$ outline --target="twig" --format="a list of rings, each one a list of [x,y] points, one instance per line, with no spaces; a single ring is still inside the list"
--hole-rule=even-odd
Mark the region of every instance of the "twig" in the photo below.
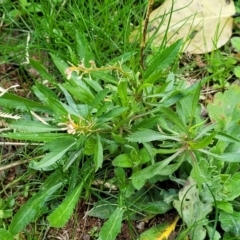
[[[32,160],[34,159],[26,159],[28,160],[21,160],[7,165],[0,167],[0,172],[14,167],[21,165],[25,163],[27,163],[31,161]],[[33,158],[36,159],[44,157],[42,156],[44,155],[35,157]]]
[[[144,52],[146,44],[146,39],[147,31],[149,20],[150,13],[152,12],[153,4],[154,4],[154,0],[148,0],[148,6],[146,16],[145,22],[144,23],[142,36],[140,48],[140,65],[143,70],[144,70]]]
[[[24,145],[29,146],[36,146],[43,145],[43,143],[29,143],[15,142],[0,142],[0,146],[26,146]]]

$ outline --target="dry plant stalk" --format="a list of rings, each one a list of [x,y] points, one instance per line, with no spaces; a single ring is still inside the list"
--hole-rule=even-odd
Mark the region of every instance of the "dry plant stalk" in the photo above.
[[[146,38],[148,25],[149,21],[149,17],[151,13],[153,8],[154,0],[148,0],[148,6],[146,16],[146,18],[144,23],[142,37],[140,47],[140,65],[143,70],[145,69],[144,64],[144,52],[146,44]]]

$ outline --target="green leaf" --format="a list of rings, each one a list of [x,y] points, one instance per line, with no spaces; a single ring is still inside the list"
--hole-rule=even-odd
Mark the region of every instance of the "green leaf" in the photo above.
[[[232,37],[231,40],[231,42],[234,48],[236,48],[239,53],[240,51],[240,38],[238,37]]]
[[[206,236],[206,230],[202,227],[208,223],[207,216],[212,210],[212,208],[211,203],[207,202],[205,203],[201,201],[199,195],[199,191],[196,186],[196,183],[190,176],[186,181],[184,188],[180,191],[179,192],[179,200],[175,200],[174,199],[173,204],[178,213],[186,224],[190,229],[189,235],[191,239],[193,239],[204,240]]]
[[[64,185],[65,180],[64,176],[60,171],[56,171],[50,175],[46,181],[42,186],[40,191],[35,195],[28,200],[20,209],[13,218],[11,223],[9,227],[9,231],[10,231],[12,235],[15,235],[24,229],[28,223],[29,223],[38,215],[45,203],[58,189]]]
[[[193,149],[199,149],[204,148],[211,144],[212,143],[214,138],[216,134],[216,132],[213,133],[206,137],[201,140],[201,141],[190,144],[191,148],[191,149],[195,150]]]
[[[123,107],[127,107],[128,105],[129,100],[127,90],[128,85],[127,80],[121,80],[118,84],[117,89],[118,95],[121,101],[121,103]]]
[[[69,135],[70,134],[62,133],[7,133],[5,134],[1,134],[0,136],[2,137],[15,139],[20,140],[26,140],[38,142],[43,142],[41,141],[48,142],[54,140],[58,138],[63,138]]]
[[[221,212],[219,216],[219,221],[220,219],[222,229],[226,232],[228,232],[234,234],[236,236],[240,236],[240,213],[238,212],[233,212],[232,214],[224,212]]]
[[[217,208],[224,211],[224,212],[232,214],[233,212],[233,206],[230,202],[224,201],[217,201]]]
[[[92,65],[88,62],[95,59],[94,58],[94,57],[90,47],[84,35],[78,30],[76,30],[76,41],[77,51],[78,57],[79,57],[82,62],[83,60],[83,62],[86,67],[90,67]]]
[[[170,164],[170,162],[174,159],[180,154],[181,154],[182,150],[180,150],[168,158],[160,162],[156,163],[141,170],[135,173],[130,177],[132,180],[133,186],[138,190],[143,187],[146,181],[158,175],[161,176],[168,176],[175,172],[179,167],[182,163],[182,159],[181,161],[180,159],[178,163]]]
[[[235,174],[229,179],[224,183],[224,191],[226,194],[226,200],[228,201],[232,201],[239,196],[240,196],[240,172],[238,172]]]
[[[206,154],[207,155],[213,156],[215,159],[220,160],[226,162],[240,162],[239,156],[239,152],[232,152],[234,153],[229,152],[225,153],[221,153],[221,155],[216,154],[205,150],[203,149],[198,149],[198,151]]]
[[[235,68],[234,66],[234,73],[237,78],[240,78],[240,66],[236,66]]]
[[[97,135],[97,144],[95,148],[94,156],[95,172],[100,168],[102,167],[103,159],[103,150],[100,136],[99,135],[98,133]]]
[[[43,169],[52,165],[62,158],[67,151],[73,146],[76,144],[76,140],[72,139],[68,139],[68,142],[67,139],[64,148],[62,145],[61,147],[54,150],[55,151],[50,152],[43,157],[40,162],[32,162],[30,163],[30,167],[34,169],[39,170]]]
[[[102,115],[101,114],[101,118],[108,119],[116,117],[120,115],[125,112],[128,108],[126,107],[117,107],[113,108],[109,111]]]
[[[102,80],[107,83],[111,83],[115,85],[118,83],[118,80],[116,79],[111,75],[107,73],[102,71],[97,71],[99,72],[95,72],[91,73],[91,76],[94,78],[98,78]]]
[[[10,128],[15,130],[27,132],[36,133],[45,132],[58,131],[61,129],[58,127],[52,127],[48,125],[46,125],[42,123],[29,120],[19,120],[9,124]]]
[[[54,63],[63,76],[66,78],[67,76],[65,72],[66,70],[69,66],[68,64],[57,56],[53,54],[50,53],[50,55]],[[72,76],[76,81],[77,77],[76,74],[74,77],[72,74]]]
[[[154,215],[161,214],[165,213],[171,209],[172,209],[172,204],[167,203],[163,201],[155,201],[151,202],[145,202],[139,203],[137,204],[139,209],[145,213],[147,213],[149,215]]]
[[[67,222],[72,214],[75,207],[77,203],[82,192],[82,190],[87,179],[91,173],[91,170],[89,170],[85,175],[83,180],[81,182],[65,199],[54,211],[54,212],[50,214],[47,218],[50,223],[50,226],[53,227],[57,227],[59,228],[64,226]]]
[[[113,166],[117,167],[130,168],[133,166],[133,163],[132,163],[130,158],[128,154],[121,154],[119,155],[115,158],[114,159],[112,162]]]
[[[14,240],[14,238],[12,234],[7,230],[2,228],[0,228],[0,232],[1,240]]]
[[[35,112],[39,112],[37,111],[50,113],[52,112],[49,107],[45,106],[41,104],[15,95],[9,93],[5,93],[4,95],[0,97],[0,105],[1,107],[5,107],[11,109],[18,109],[24,111],[29,111],[29,109]]]
[[[126,139],[131,142],[139,142],[139,143],[155,141],[173,140],[177,140],[177,139],[168,135],[166,135],[156,131],[148,129],[143,129],[143,130],[133,133],[128,137]]]
[[[106,221],[100,231],[99,235],[98,240],[111,240],[116,239],[117,235],[120,233],[121,229],[121,225],[124,211],[126,211],[122,208],[120,208],[118,207],[112,214],[109,219],[109,220]]]
[[[102,219],[109,219],[110,217],[113,213],[116,210],[117,206],[116,202],[109,202],[105,200],[101,200],[94,204],[94,206],[91,210],[87,212],[87,215],[90,216]]]
[[[240,87],[236,84],[232,84],[224,93],[218,92],[218,93],[214,95],[214,100],[212,103],[208,104],[207,109],[212,122],[216,122],[219,130],[226,130],[233,126],[234,124],[238,125],[240,121],[240,100],[239,102],[240,96]],[[234,135],[233,133],[233,137],[237,137]]]
[[[44,67],[44,66],[40,64],[41,63],[33,59],[30,59],[30,63],[33,67],[33,68],[37,70],[40,75],[41,75],[42,79],[47,80],[53,84],[57,82],[56,81],[52,76],[52,75],[47,72],[47,71]]]
[[[170,46],[163,50],[160,49],[159,54],[158,52],[151,61],[149,65],[145,71],[143,76],[145,80],[144,83],[148,82],[148,78],[157,71],[161,70],[159,69],[164,69],[168,67],[175,59],[178,54],[179,51],[182,44],[182,40],[178,40]]]
[[[70,93],[82,103],[91,104],[94,100],[94,96],[89,89],[85,86],[84,85],[72,86],[66,83],[65,82],[62,86],[67,89]]]
[[[170,121],[180,128],[183,132],[188,133],[187,127],[185,125],[182,121],[174,111],[168,108],[162,107],[161,110],[167,117]]]
[[[91,109],[90,111],[96,107],[98,107],[110,91],[111,90],[104,88],[106,89],[101,90],[103,91],[98,92],[93,101],[91,104]]]

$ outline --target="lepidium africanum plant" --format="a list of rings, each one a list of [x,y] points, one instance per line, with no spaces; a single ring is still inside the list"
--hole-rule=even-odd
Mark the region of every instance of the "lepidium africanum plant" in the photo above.
[[[72,215],[75,207],[80,198],[88,199],[91,193],[100,199],[101,193],[110,193],[108,198],[99,200],[87,214],[108,219],[98,233],[98,239],[115,239],[121,229],[122,220],[134,220],[153,217],[175,208],[182,220],[184,227],[177,239],[183,239],[187,236],[191,239],[220,239],[221,230],[224,233],[224,239],[229,239],[240,232],[237,224],[229,225],[229,222],[239,223],[240,214],[235,202],[240,195],[238,150],[239,146],[238,115],[239,104],[237,100],[240,93],[238,85],[229,88],[226,93],[217,95],[212,104],[208,108],[210,119],[202,118],[199,102],[202,86],[210,79],[206,78],[190,86],[169,70],[176,61],[182,42],[178,41],[168,47],[163,46],[151,59],[140,72],[130,64],[135,58],[135,53],[127,52],[103,66],[97,66],[90,48],[84,36],[76,31],[78,44],[82,46],[78,65],[65,62],[55,54],[51,54],[52,61],[61,73],[62,81],[57,83],[54,78],[38,61],[30,59],[30,63],[48,83],[36,82],[32,88],[36,99],[32,100],[15,95],[5,91],[0,98],[5,127],[0,137],[20,140],[29,143],[38,143],[44,155],[39,161],[37,157],[29,163],[29,168],[50,174],[37,193],[24,204],[13,217],[9,226],[0,229],[0,233],[7,239],[13,239],[32,221],[41,216],[43,208],[47,207],[49,212],[47,219],[51,227],[63,227]],[[59,195],[64,195],[58,206],[51,207],[49,203]],[[171,182],[173,187],[169,189],[160,188],[159,183]],[[216,228],[219,220],[221,228]]]

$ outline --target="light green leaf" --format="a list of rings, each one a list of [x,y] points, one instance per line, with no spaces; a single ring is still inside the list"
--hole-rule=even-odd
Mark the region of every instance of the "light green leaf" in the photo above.
[[[219,216],[219,221],[220,219],[222,229],[226,232],[228,232],[234,234],[236,236],[240,236],[240,213],[238,212],[233,212],[232,214],[224,212],[221,212]]]
[[[216,134],[216,132],[214,132],[208,136],[204,138],[200,141],[193,143],[189,146],[191,146],[191,149],[197,149],[204,148],[211,144],[212,143],[214,138]]]
[[[110,217],[104,224],[100,231],[99,235],[98,240],[114,240],[120,232],[121,230],[121,226],[123,214],[125,210],[123,208],[119,208],[119,206],[112,214]]]
[[[144,72],[144,79],[146,79],[144,83],[147,82],[149,82],[147,78],[152,77],[150,76],[161,69],[164,69],[168,67],[175,59],[178,54],[179,51],[182,44],[182,40],[178,40],[170,46],[163,50],[160,49],[160,51],[154,57],[151,61],[147,68]]]
[[[214,157],[215,159],[220,160],[226,162],[240,162],[239,153],[240,152],[232,152],[234,153],[229,152],[225,153],[221,153],[221,155],[220,155],[213,153],[210,152],[203,149],[198,149],[198,151]]]
[[[193,239],[204,240],[206,235],[206,230],[202,227],[208,223],[207,216],[212,210],[212,208],[211,203],[203,203],[200,199],[199,195],[199,191],[196,186],[196,183],[190,176],[186,181],[185,185],[183,189],[179,191],[179,200],[175,200],[174,199],[173,204],[178,213],[186,224],[190,229],[189,235],[191,239]]]
[[[239,196],[240,196],[240,172],[238,172],[235,174],[229,179],[224,183],[224,191],[226,194],[226,200],[228,201],[232,201]]]
[[[127,168],[131,168],[133,165],[133,163],[132,163],[130,158],[128,154],[121,154],[119,155],[115,158],[114,159],[112,162],[113,166]]]
[[[214,240],[218,240],[222,239],[220,233],[213,228],[208,225],[204,227],[206,228],[209,238],[209,239]]]
[[[69,66],[68,64],[57,56],[53,54],[50,53],[50,55],[55,65],[61,73],[63,77],[64,75],[66,79],[67,76],[65,72],[66,70]],[[77,79],[77,77],[75,74],[75,79]]]
[[[36,133],[45,132],[58,131],[61,129],[58,127],[54,127],[47,125],[44,124],[39,122],[28,120],[20,120],[13,122],[9,124],[10,128],[15,130],[27,132]]]
[[[38,215],[46,201],[61,187],[62,187],[65,181],[64,175],[59,171],[57,171],[50,175],[46,181],[42,186],[40,191],[35,195],[28,200],[20,209],[13,218],[11,223],[9,227],[9,231],[10,231],[12,235],[15,235],[24,229],[28,223],[29,223]]]
[[[14,240],[14,238],[12,234],[7,230],[2,228],[0,228],[0,232],[1,240]]]
[[[240,52],[240,37],[232,37],[231,40],[231,42],[234,48],[236,48],[236,50]]]
[[[87,179],[91,172],[91,170],[86,173],[86,174],[84,178],[78,186],[73,190],[71,194],[67,196],[63,202],[54,210],[54,212],[49,215],[48,218],[47,218],[50,223],[50,226],[53,227],[63,227],[67,222],[72,214],[74,209],[76,205],[79,200],[80,195],[82,192],[83,187]]]
[[[128,105],[129,100],[127,91],[128,89],[128,84],[127,80],[121,80],[118,84],[117,89],[118,95],[121,101],[121,103],[123,107],[127,107]]]
[[[217,208],[224,211],[224,212],[232,214],[233,212],[233,207],[231,203],[229,202],[224,201],[220,201],[218,202],[217,200]]]
[[[240,66],[236,66],[235,68],[234,66],[234,73],[235,75],[239,80],[240,76]]]
[[[213,102],[208,104],[207,109],[212,122],[216,122],[219,130],[226,130],[228,129],[235,124],[239,125],[240,117],[240,110],[239,112],[240,104],[240,87],[236,84],[232,84],[224,93],[218,92],[218,93],[214,95],[214,100]],[[233,135],[231,136],[235,137],[237,136]]]
[[[131,142],[139,142],[139,143],[155,141],[173,140],[177,140],[177,139],[168,135],[166,135],[156,131],[148,129],[143,129],[143,130],[133,133],[128,137],[126,139]]]
[[[26,140],[38,142],[48,142],[59,138],[61,139],[69,135],[70,134],[62,133],[8,133],[4,134],[1,134],[0,136],[2,137],[15,139],[22,140]]]
[[[95,168],[95,172],[100,168],[102,167],[103,159],[103,150],[100,136],[97,133],[97,144],[95,148],[94,157]]]

